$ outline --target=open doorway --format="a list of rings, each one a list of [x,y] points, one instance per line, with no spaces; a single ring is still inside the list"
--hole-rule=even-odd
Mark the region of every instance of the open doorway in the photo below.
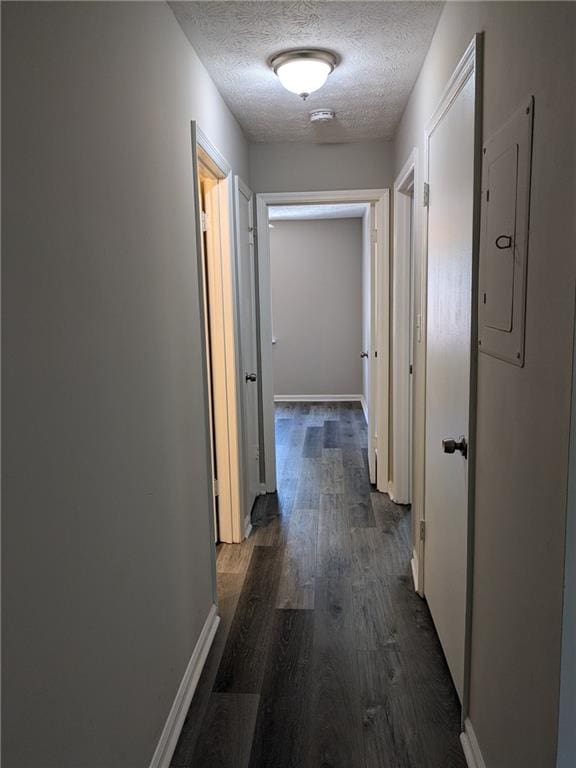
[[[367,456],[371,480],[379,490],[388,492],[389,420],[389,335],[388,190],[366,190],[322,193],[282,193],[258,195],[258,223],[263,436],[265,485],[268,492],[277,490],[274,400],[283,397],[284,401],[357,402],[367,416]],[[347,229],[342,211],[347,210],[347,218],[356,220],[360,243],[355,283],[357,302],[355,329],[346,334],[346,361],[333,362],[345,339],[329,332],[330,327],[338,324],[339,313],[333,311],[340,303],[340,317],[344,306],[350,304],[350,297],[330,300],[328,294],[318,298],[315,317],[305,324],[311,331],[293,334],[288,345],[274,326],[271,238],[280,233],[287,218],[290,224],[302,219],[306,208],[309,213],[307,223],[323,222],[324,229],[331,218],[339,218],[342,230]],[[300,268],[292,271],[292,279],[302,280],[301,292],[312,288],[306,273],[319,266],[320,251],[312,246],[314,258],[302,261],[302,244],[310,251],[310,231],[304,238],[293,261],[301,260]],[[299,363],[307,359],[308,380],[305,385],[294,363],[302,351],[301,344],[307,348]],[[292,304],[294,313],[300,312],[296,301],[280,309],[283,320],[289,320]],[[275,384],[274,359],[282,358],[279,370],[283,379]],[[326,340],[329,335],[336,354],[326,356]],[[324,305],[327,311],[323,321],[317,311]],[[307,392],[296,392],[294,386],[306,386]],[[307,311],[314,313],[314,301],[310,301]],[[330,367],[339,369],[330,379]],[[345,392],[342,388],[360,390]],[[323,324],[324,338],[319,330]],[[290,391],[279,391],[284,386]]]
[[[269,212],[273,338],[274,402],[324,402],[353,401],[359,403],[367,414],[367,377],[363,371],[367,366],[368,351],[363,348],[369,335],[370,298],[366,291],[369,285],[369,260],[364,258],[363,237],[363,219],[369,215],[369,206],[365,204],[345,205],[329,206],[271,206]]]
[[[420,211],[415,202],[419,181],[418,150],[414,148],[394,184],[393,205],[392,306],[391,360],[394,406],[391,417],[390,497],[398,504],[414,504],[414,412],[415,378],[420,374],[415,363],[416,345],[422,341],[420,316],[415,309],[416,258],[420,242]],[[422,571],[417,568],[423,560],[422,552],[423,542],[417,530],[419,516],[412,511],[412,528],[413,556],[411,561],[414,584],[417,591],[422,594]]]
[[[244,536],[242,480],[241,409],[238,390],[238,345],[236,341],[234,243],[231,206],[232,196],[232,176],[226,163],[203,135],[197,130],[195,145],[195,174],[197,186],[197,223],[201,255],[207,369],[211,451],[213,478],[214,542],[241,542]]]
[[[269,206],[269,224],[274,400],[276,439],[277,482],[280,499],[285,495],[287,485],[297,481],[302,472],[311,472],[319,465],[299,459],[317,457],[330,462],[330,471],[341,478],[345,475],[343,459],[361,464],[367,455],[367,417],[369,412],[370,260],[370,242],[364,243],[364,221],[370,218],[370,204],[358,204]],[[305,502],[305,495],[300,489],[298,504]],[[344,438],[348,451],[341,451]]]

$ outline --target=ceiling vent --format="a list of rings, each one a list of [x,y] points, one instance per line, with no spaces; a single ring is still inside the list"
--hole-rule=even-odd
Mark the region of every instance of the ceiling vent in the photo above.
[[[319,109],[310,112],[310,123],[326,123],[334,120],[335,116],[335,111],[328,109]]]

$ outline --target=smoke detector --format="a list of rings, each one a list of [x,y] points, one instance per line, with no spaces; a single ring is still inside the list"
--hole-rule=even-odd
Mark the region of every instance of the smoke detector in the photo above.
[[[335,111],[328,109],[318,109],[310,112],[310,123],[326,123],[334,120],[335,116]]]

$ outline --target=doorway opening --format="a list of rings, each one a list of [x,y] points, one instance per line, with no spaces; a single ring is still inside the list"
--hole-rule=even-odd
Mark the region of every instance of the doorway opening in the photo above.
[[[364,204],[269,206],[269,223],[274,391],[276,426],[276,453],[278,494],[282,497],[288,480],[296,480],[299,473],[297,454],[308,457],[323,455],[325,462],[330,458],[330,471],[343,477],[341,430],[346,432],[347,446],[354,444],[359,453],[367,441],[368,385],[370,318],[370,242],[364,242],[365,223],[370,217],[370,205]],[[311,470],[313,464],[303,460],[302,465]]]
[[[258,280],[260,288],[261,380],[265,488],[270,494],[276,490],[275,399],[319,401],[323,402],[354,400],[362,404],[368,423],[367,454],[371,480],[380,491],[388,492],[388,455],[389,391],[388,380],[389,316],[388,289],[389,280],[388,221],[389,195],[388,190],[359,190],[341,192],[283,193],[261,194],[257,196],[259,257],[258,264]],[[274,290],[271,260],[271,237],[276,241],[283,240],[283,230],[300,220],[308,224],[323,222],[323,227],[300,227],[302,244],[309,252],[312,239],[318,236],[311,231],[328,226],[327,218],[339,218],[343,233],[347,228],[344,210],[349,218],[357,220],[361,243],[356,272],[357,319],[354,343],[351,336],[347,343],[346,362],[340,359],[340,366],[349,368],[348,378],[339,381],[340,394],[332,393],[336,385],[321,376],[327,371],[314,371],[315,381],[308,381],[306,392],[295,392],[294,386],[304,386],[291,360],[302,351],[296,347],[304,343],[308,351],[307,366],[308,370],[314,368],[320,358],[319,347],[330,334],[330,316],[335,308],[328,306],[324,341],[321,332],[322,321],[319,314],[311,321],[313,340],[298,334],[301,318],[290,317],[291,311],[298,314],[298,306],[278,308],[284,327],[291,326],[290,343],[277,332],[272,304]],[[314,259],[302,260],[302,254],[293,253],[291,279],[310,280],[310,270],[318,269],[322,256],[319,249],[312,247]],[[278,372],[283,380],[274,383],[274,358],[283,359]],[[289,246],[281,245],[279,261],[290,262]],[[318,298],[318,309],[331,298],[325,295]],[[361,390],[344,393],[342,386]],[[284,283],[279,262],[280,272],[275,277]],[[309,311],[314,311],[314,302],[309,303]],[[312,391],[320,387],[328,391]]]
[[[243,519],[241,428],[237,381],[237,354],[235,311],[236,306],[235,295],[234,243],[232,208],[232,180],[230,169],[210,143],[197,129],[194,153],[197,190],[197,224],[201,254],[208,389],[211,455],[212,463],[214,535],[215,542],[241,542],[244,536]]]
[[[420,318],[415,309],[416,258],[420,239],[420,211],[416,204],[416,191],[419,185],[418,151],[415,147],[394,183],[393,198],[394,217],[392,269],[392,331],[391,335],[392,387],[394,402],[391,418],[390,496],[398,504],[413,504],[414,452],[414,412],[415,378],[418,373],[416,366],[416,344],[421,342],[421,325]],[[417,531],[417,515],[412,513],[412,538],[414,550],[412,561],[413,580],[417,591],[422,594],[422,572],[418,567],[423,558],[417,550],[424,545]]]

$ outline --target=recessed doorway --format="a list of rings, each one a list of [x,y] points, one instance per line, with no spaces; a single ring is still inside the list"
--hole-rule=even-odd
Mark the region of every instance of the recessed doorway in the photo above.
[[[240,542],[244,537],[244,500],[242,490],[242,472],[243,462],[240,394],[238,390],[238,349],[235,314],[237,303],[235,289],[236,276],[232,206],[232,176],[229,168],[204,135],[197,129],[194,149],[195,173],[197,188],[197,226],[201,255],[206,353],[206,367],[209,409],[211,456],[213,475],[214,542]]]
[[[259,245],[258,272],[260,291],[260,325],[264,466],[265,487],[268,492],[276,491],[276,466],[274,404],[274,397],[288,394],[276,390],[274,378],[274,363],[275,347],[282,344],[283,340],[276,336],[273,317],[273,284],[271,270],[271,225],[275,228],[279,210],[283,209],[286,215],[294,217],[295,206],[338,213],[338,206],[358,208],[362,223],[361,268],[359,275],[359,288],[364,297],[362,313],[363,317],[356,353],[359,363],[361,392],[343,392],[332,399],[358,399],[364,406],[368,424],[368,459],[371,481],[381,491],[388,492],[389,430],[389,384],[388,380],[389,334],[389,265],[388,261],[389,213],[389,190],[358,190],[345,192],[289,193],[261,194],[257,196],[258,241]],[[325,401],[326,392],[309,393]],[[292,397],[304,395],[293,391]]]

